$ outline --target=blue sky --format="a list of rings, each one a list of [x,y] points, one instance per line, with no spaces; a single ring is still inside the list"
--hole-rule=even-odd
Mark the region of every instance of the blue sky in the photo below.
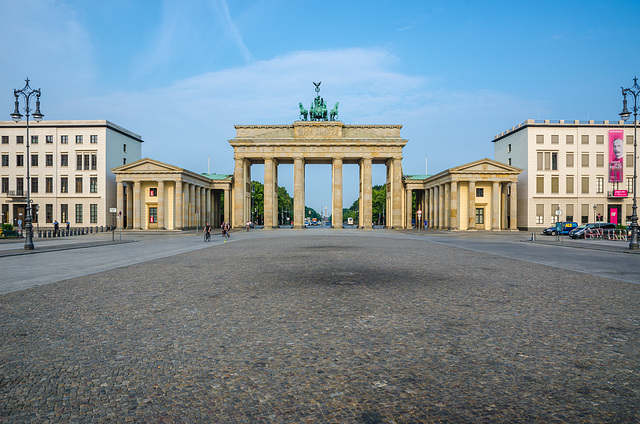
[[[617,119],[621,106],[620,86],[632,86],[632,78],[640,72],[640,1],[328,1],[324,2],[203,0],[132,1],[128,0],[0,0],[0,35],[4,41],[0,64],[0,93],[5,93],[6,121],[13,109],[13,88],[22,88],[27,75],[35,88],[42,88],[42,110],[46,119],[107,119],[143,136],[143,155],[198,172],[206,172],[209,156],[212,172],[233,173],[233,151],[227,141],[235,136],[234,124],[290,124],[298,118],[297,102],[309,103],[315,95],[312,81],[322,81],[321,93],[330,105],[340,101],[340,119],[347,124],[402,124],[402,136],[410,141],[404,149],[403,172],[423,174],[427,155],[430,173],[485,157],[493,158],[493,136],[527,119]],[[330,166],[307,166],[306,204],[318,210],[330,204]],[[357,166],[345,166],[345,207],[357,198]],[[280,181],[292,193],[292,168],[283,165],[279,171]],[[384,183],[384,168],[374,167],[374,183]],[[262,181],[263,166],[252,167],[254,179]]]

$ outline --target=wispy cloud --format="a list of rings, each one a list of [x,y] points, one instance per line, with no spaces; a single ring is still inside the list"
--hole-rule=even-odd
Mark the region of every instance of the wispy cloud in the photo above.
[[[244,43],[243,38],[240,32],[231,17],[226,0],[213,0],[216,9],[219,15],[219,18],[221,22],[226,29],[227,33],[238,49],[246,64],[252,63],[253,58],[249,50]]]

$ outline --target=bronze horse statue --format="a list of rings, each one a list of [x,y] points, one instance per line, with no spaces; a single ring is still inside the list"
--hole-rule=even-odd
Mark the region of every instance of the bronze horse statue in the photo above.
[[[300,115],[300,119],[306,121],[307,121],[308,117],[308,111],[305,109],[304,108],[301,102],[299,102]]]
[[[335,121],[338,117],[338,110],[339,102],[336,102],[335,106],[334,107],[329,113],[329,120],[331,121]]]

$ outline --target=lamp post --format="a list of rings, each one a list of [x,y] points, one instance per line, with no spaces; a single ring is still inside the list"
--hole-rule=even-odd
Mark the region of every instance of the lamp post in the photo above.
[[[629,245],[629,250],[639,250],[640,248],[638,241],[638,227],[637,204],[637,187],[636,183],[637,179],[637,120],[638,106],[637,102],[640,91],[640,86],[638,86],[638,80],[636,76],[634,79],[634,85],[630,88],[622,88],[621,86],[623,97],[623,111],[618,115],[625,121],[629,118],[631,114],[627,107],[627,94],[633,99],[634,131],[634,149],[633,156],[634,164],[633,168],[634,172],[633,179],[633,202],[631,220],[631,239]]]
[[[14,89],[15,105],[15,109],[11,116],[13,120],[17,123],[22,119],[22,115],[19,111],[19,96],[22,95],[26,104],[24,108],[26,116],[26,156],[27,199],[25,223],[26,237],[24,247],[25,250],[32,250],[34,249],[30,191],[31,191],[30,174],[30,153],[29,124],[30,108],[29,103],[32,96],[35,95],[36,99],[36,109],[32,115],[36,122],[40,122],[44,116],[40,111],[40,97],[41,93],[40,89],[34,90],[29,85],[28,77],[24,88],[20,90]]]
[[[593,205],[594,215],[594,222],[597,222],[597,215],[596,217],[597,209],[597,205],[595,204]]]

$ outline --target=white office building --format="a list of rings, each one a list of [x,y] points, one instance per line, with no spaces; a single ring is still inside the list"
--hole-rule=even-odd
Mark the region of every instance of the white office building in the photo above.
[[[141,159],[141,136],[105,120],[89,120],[29,122],[30,153],[27,158],[26,145],[26,124],[24,120],[17,123],[10,121],[0,121],[0,179],[1,183],[0,202],[3,223],[10,222],[17,228],[20,220],[24,226],[27,190],[27,160],[29,165],[32,212],[34,230],[41,227],[51,230],[54,219],[62,225],[69,220],[71,227],[113,226],[115,215],[108,211],[116,206],[116,189],[115,176],[110,169]]]
[[[522,230],[539,230],[550,226],[557,221],[574,221],[578,224],[597,221],[611,222],[628,226],[632,211],[633,189],[633,123],[601,121],[549,121],[528,120],[496,136],[493,141],[495,160],[523,169],[518,178],[517,205],[518,215],[517,227]]]

